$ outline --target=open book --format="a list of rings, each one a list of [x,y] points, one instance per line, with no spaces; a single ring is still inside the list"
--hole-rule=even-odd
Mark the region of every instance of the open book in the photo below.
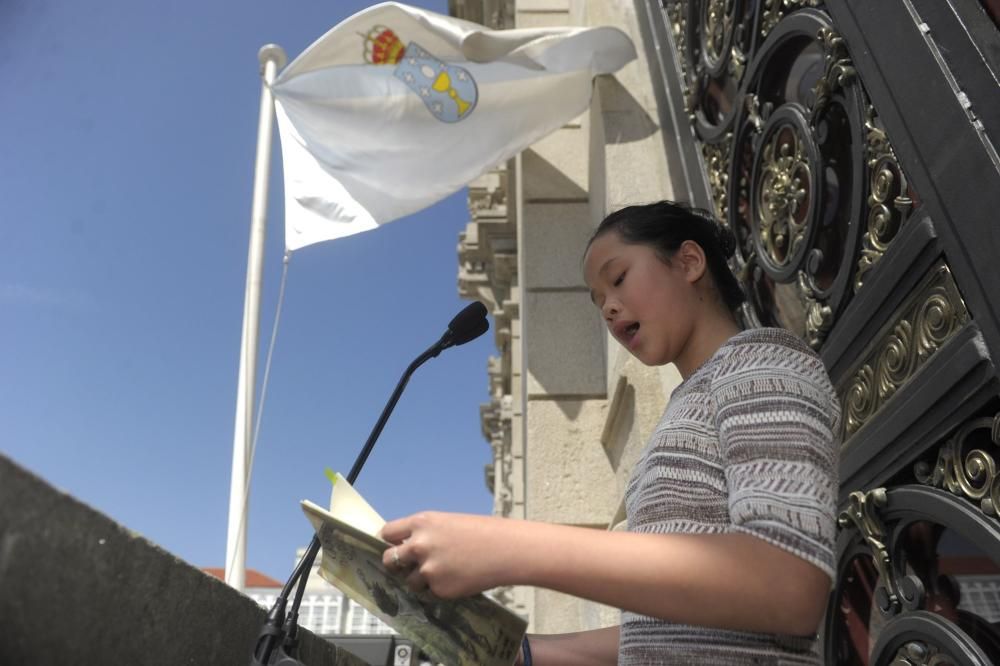
[[[321,576],[405,637],[411,640],[436,662],[451,666],[510,666],[515,660],[527,625],[523,619],[481,594],[457,600],[440,600],[428,592],[414,593],[405,585],[405,578],[386,569],[382,563],[382,554],[391,545],[375,536],[385,522],[339,473],[335,479],[329,512],[306,500],[301,503],[322,544]]]

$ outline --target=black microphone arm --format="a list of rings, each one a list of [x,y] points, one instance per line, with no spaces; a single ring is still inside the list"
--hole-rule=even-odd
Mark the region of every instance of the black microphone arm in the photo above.
[[[298,612],[312,566],[320,548],[319,538],[314,534],[304,555],[289,578],[268,614],[264,625],[259,633],[250,662],[251,666],[305,666],[293,657],[297,646]],[[488,329],[487,308],[480,302],[476,301],[467,306],[452,319],[441,338],[411,362],[401,377],[346,478],[350,484],[354,484],[411,376],[423,363],[439,355],[443,350],[464,344],[484,334]],[[297,582],[297,589],[291,608],[286,615],[287,601]]]

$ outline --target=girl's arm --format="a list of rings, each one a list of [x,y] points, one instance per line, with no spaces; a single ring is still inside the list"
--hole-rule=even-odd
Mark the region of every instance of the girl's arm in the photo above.
[[[613,666],[617,664],[619,637],[619,628],[615,626],[601,629],[570,633],[546,635],[529,635],[533,666]],[[514,666],[524,666],[520,654]]]
[[[815,633],[829,592],[835,534],[837,436],[840,412],[836,396],[820,358],[787,332],[764,330],[752,351],[724,358],[713,377],[711,393],[732,529],[723,534],[613,532],[482,516],[422,513],[384,525],[383,538],[399,546],[387,550],[383,561],[413,566],[408,582],[415,588],[429,587],[437,596],[456,597],[503,585],[523,584],[548,588],[670,622],[736,630],[803,636]]]
[[[671,622],[729,629],[804,636],[816,632],[830,587],[830,578],[820,568],[759,538],[745,534],[646,534],[615,532],[485,516],[425,512],[385,524],[381,537],[399,545],[386,551],[383,560],[387,567],[394,567],[393,549],[413,589],[428,587],[437,597],[456,598],[503,585],[529,585],[544,587]]]

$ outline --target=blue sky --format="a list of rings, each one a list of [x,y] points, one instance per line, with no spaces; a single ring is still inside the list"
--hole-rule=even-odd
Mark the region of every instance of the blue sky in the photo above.
[[[256,51],[267,42],[279,43],[291,59],[334,24],[370,3],[338,0],[127,2],[78,3],[71,0],[4,0],[0,5],[0,118],[0,356],[0,451],[38,475],[196,566],[224,566],[236,384],[260,87]],[[365,234],[302,249],[293,256],[252,483],[247,565],[282,580],[291,572],[295,549],[306,544],[312,533],[297,503],[305,497],[323,504],[330,494],[324,467],[347,472],[405,366],[438,337],[464,302],[457,297],[457,240],[469,217],[464,191],[416,215]],[[488,400],[486,361],[495,350],[491,333],[429,362],[415,375],[356,486],[389,518],[425,508],[490,513],[492,502],[482,475],[491,453],[480,432],[478,405]],[[261,359],[270,334],[281,270],[283,208],[279,156],[275,140],[261,323]],[[447,2],[412,3],[446,14]]]

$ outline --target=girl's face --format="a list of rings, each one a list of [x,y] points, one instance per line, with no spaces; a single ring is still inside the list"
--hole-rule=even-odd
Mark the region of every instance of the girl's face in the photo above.
[[[584,275],[594,303],[598,308],[611,334],[642,363],[652,366],[676,361],[688,348],[700,309],[695,283],[705,272],[704,255],[697,243],[685,242],[673,256],[670,264],[665,263],[650,245],[625,243],[617,232],[607,232],[593,241],[584,259]]]

